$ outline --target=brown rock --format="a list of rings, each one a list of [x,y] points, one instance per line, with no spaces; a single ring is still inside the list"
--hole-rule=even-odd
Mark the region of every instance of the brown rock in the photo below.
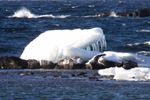
[[[2,56],[4,57],[0,57],[0,68],[3,69],[16,69],[20,68],[18,69],[23,68],[27,68],[28,64],[26,60],[23,60],[17,57],[11,56],[12,57]]]
[[[40,65],[41,63],[41,68],[46,69],[54,69],[56,65],[56,64],[50,61],[45,60],[41,60]]]
[[[123,62],[123,66],[121,66],[125,69],[129,69],[133,68],[138,67],[138,64],[137,63],[130,60],[130,61]]]
[[[28,68],[31,69],[37,69],[41,67],[39,62],[36,60],[31,59],[27,61],[28,63]]]
[[[56,67],[54,68],[59,69],[72,69],[74,64],[74,61],[72,59],[68,58],[61,60],[58,62]]]

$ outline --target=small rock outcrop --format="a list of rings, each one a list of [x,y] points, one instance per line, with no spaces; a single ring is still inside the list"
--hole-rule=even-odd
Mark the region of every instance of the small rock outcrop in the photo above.
[[[5,56],[4,57],[0,57],[0,68],[3,69],[13,69],[26,68],[28,67],[28,64],[26,60],[23,60],[17,57],[11,56],[12,57]]]
[[[129,69],[133,68],[138,67],[138,63],[137,62],[130,59],[126,60],[124,60],[124,59],[119,57],[115,55],[112,56],[111,54],[110,56],[106,54],[99,54],[100,55],[97,55],[95,56],[86,63],[86,67],[88,67],[92,69],[103,69],[113,67],[123,67],[125,69]],[[105,57],[107,55],[106,59]]]
[[[17,57],[12,56],[8,57],[9,56],[0,57],[0,68],[3,69],[36,69],[69,69],[91,69],[95,70],[108,68],[113,67],[123,67],[125,69],[130,69],[138,66],[138,64],[135,60],[134,62],[134,57],[131,55],[133,59],[128,59],[128,57],[125,59],[116,55],[115,56],[115,52],[106,52],[106,55],[105,53],[96,55],[87,62],[78,57],[72,58],[66,58],[61,60],[57,63],[54,63],[50,61],[42,60],[40,62],[36,60],[32,59],[26,60],[21,59]]]
[[[58,69],[85,69],[86,67],[85,66],[85,62],[84,62],[79,58],[75,58],[77,57],[73,58],[67,58],[60,60],[57,64],[55,68]]]
[[[37,60],[29,59],[31,60],[27,60],[29,70],[30,69],[34,69],[41,68],[40,64]]]
[[[40,67],[44,69],[54,69],[56,65],[56,64],[50,61],[45,60],[41,60],[40,64],[41,66]]]

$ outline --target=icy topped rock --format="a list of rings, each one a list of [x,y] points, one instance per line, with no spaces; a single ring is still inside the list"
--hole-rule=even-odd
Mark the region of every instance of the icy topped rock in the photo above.
[[[65,30],[50,30],[45,32],[41,34],[27,45],[24,50],[20,57],[21,58],[26,60],[30,59],[34,59],[39,61],[40,62],[42,60],[52,61],[52,62],[56,63],[59,61],[68,57],[69,58],[78,57],[86,61],[93,57],[93,56],[97,54],[101,51],[105,49],[106,49],[106,42],[105,37],[101,28],[93,28],[91,29],[83,29]],[[89,47],[91,48],[88,48]]]

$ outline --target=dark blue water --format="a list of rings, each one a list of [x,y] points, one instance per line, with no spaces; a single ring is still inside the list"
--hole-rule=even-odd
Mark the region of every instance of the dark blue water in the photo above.
[[[2,86],[1,91],[0,98],[7,100],[13,99],[30,100],[77,100],[92,100],[90,99],[97,100],[122,100],[120,99],[127,100],[149,100],[150,98],[149,93],[150,89],[150,83],[144,82],[136,82],[138,83],[130,82],[111,82],[103,81],[105,82],[97,81],[90,81],[80,80],[60,79],[54,79],[56,80],[50,79],[38,79],[34,80],[33,78],[32,80],[26,79],[28,80],[20,78],[18,81],[19,83],[16,82],[16,80],[6,81],[1,82]]]
[[[145,63],[149,63],[150,48],[150,44],[144,44],[150,41],[150,17],[145,17],[141,18],[137,17],[100,17],[96,15],[102,12],[121,12],[132,11],[138,9],[146,8],[150,7],[150,0],[57,0],[49,1],[0,1],[0,56],[20,56],[24,48],[29,42],[35,38],[41,33],[48,30],[59,29],[91,28],[96,27],[101,27],[103,30],[106,37],[108,47],[107,50],[129,52],[136,53],[141,55],[145,59]],[[17,83],[17,81],[7,81],[0,83],[3,84],[7,83],[5,87],[1,88],[0,94],[5,89],[5,93],[0,97],[5,97],[10,93],[15,96],[19,98],[36,99],[33,97],[38,97],[41,93],[41,97],[51,98],[58,100],[74,100],[85,99],[89,100],[94,99],[100,100],[101,98],[107,100],[112,99],[116,100],[125,99],[145,99],[149,100],[150,87],[149,83],[122,83],[112,82],[108,83],[104,83],[80,82],[73,81],[72,86],[64,84],[59,84],[55,86],[52,80],[46,82],[46,84],[44,80],[40,81],[42,83],[36,86],[37,81],[26,81],[26,85],[22,87],[24,80],[21,80],[19,85],[12,85],[8,83]],[[20,7],[24,7],[29,10],[33,14],[40,15],[44,15],[51,14],[55,17],[49,17],[27,18],[18,18],[8,17],[13,15],[18,10],[22,8]],[[56,16],[69,16],[64,18],[58,17]],[[14,96],[9,97],[4,99],[9,99]],[[135,43],[140,43],[136,46]],[[81,86],[78,85],[81,84]]]
[[[59,73],[57,78],[56,75],[58,74],[53,72],[55,71],[49,70],[8,70],[10,71],[3,70],[5,71],[0,71],[0,79],[1,77],[0,84],[0,99],[5,100],[36,100],[87,100],[136,100],[149,100],[150,98],[149,91],[150,93],[150,82],[148,81],[125,81],[105,80],[97,80],[91,79],[91,80],[86,77],[81,76],[70,78],[66,77],[62,78],[59,77]],[[62,75],[69,72],[74,73],[70,71],[61,71]],[[75,73],[73,74],[77,74],[77,72]]]
[[[108,50],[130,52],[136,53],[140,51],[149,51],[150,47],[145,45],[141,47],[134,47],[125,46],[128,44],[141,43],[146,42],[150,40],[150,32],[140,31],[143,30],[150,30],[150,17],[141,18],[135,17],[137,18],[127,17],[92,17],[102,12],[119,12],[132,11],[138,9],[145,8],[150,6],[149,0],[131,0],[133,1],[128,0],[124,1],[125,0],[96,0],[92,1],[88,0],[86,2],[83,0],[60,0],[56,1],[0,1],[0,12],[1,10],[0,18],[0,55],[11,55],[20,56],[24,48],[30,41],[36,37],[41,33],[48,30],[59,29],[64,29],[87,28],[100,27],[103,29],[108,45]],[[31,11],[32,14],[40,15],[51,14],[55,16],[64,15],[68,15],[71,17],[61,18],[52,18],[48,17],[38,18],[8,18],[8,16],[12,16],[19,8],[24,7]]]

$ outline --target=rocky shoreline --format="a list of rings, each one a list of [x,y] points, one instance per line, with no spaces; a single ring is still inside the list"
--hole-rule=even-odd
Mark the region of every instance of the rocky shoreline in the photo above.
[[[138,67],[138,66],[137,62],[131,60],[127,60],[119,62],[108,60],[104,58],[105,54],[99,54],[101,55],[96,55],[88,61],[85,61],[80,58],[67,58],[63,59],[56,63],[54,63],[50,61],[45,60],[41,60],[40,62],[34,59],[25,60],[18,57],[13,56],[7,57],[9,56],[4,56],[0,57],[0,69],[90,69],[95,70],[108,68],[113,67],[123,67],[125,69],[129,69],[133,68]],[[112,58],[116,57],[113,55],[114,56],[109,56]]]
[[[0,56],[0,69],[42,69],[40,68],[45,69],[89,69],[87,65],[87,67],[85,66],[85,62],[76,64],[74,63],[72,62],[74,61],[69,61],[72,59],[64,59],[69,62],[64,64],[63,63],[64,61],[63,60],[57,63],[54,63],[50,61],[43,60],[40,62],[36,60],[32,59],[26,60],[24,60],[18,57],[10,56],[11,57],[6,56],[2,56],[1,58]],[[93,67],[92,69],[97,69]]]

